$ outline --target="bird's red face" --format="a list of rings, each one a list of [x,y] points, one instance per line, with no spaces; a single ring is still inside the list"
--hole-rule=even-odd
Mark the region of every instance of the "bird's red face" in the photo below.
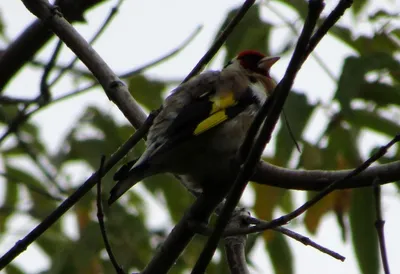
[[[242,51],[236,58],[240,63],[240,64],[243,68],[266,77],[270,78],[269,71],[273,64],[281,58],[277,57],[268,57],[261,53],[257,51],[251,50],[245,50],[247,51]]]

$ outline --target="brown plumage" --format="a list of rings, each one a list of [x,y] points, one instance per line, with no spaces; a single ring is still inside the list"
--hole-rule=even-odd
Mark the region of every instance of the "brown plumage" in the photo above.
[[[115,178],[118,182],[111,191],[109,202],[111,204],[136,183],[144,178],[159,173],[169,172],[183,176],[186,183],[186,187],[193,191],[212,191],[216,188],[223,188],[233,181],[235,172],[232,172],[232,162],[256,113],[269,93],[273,91],[275,84],[269,75],[269,68],[280,58],[276,57],[267,58],[260,53],[253,51],[245,51],[240,54],[221,71],[209,71],[195,77],[180,86],[165,100],[162,110],[155,119],[148,133],[147,149],[129,171],[125,168],[115,174]]]

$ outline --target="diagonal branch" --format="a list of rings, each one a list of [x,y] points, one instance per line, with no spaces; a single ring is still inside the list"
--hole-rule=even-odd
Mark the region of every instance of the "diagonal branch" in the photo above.
[[[58,207],[38,225],[21,240],[16,243],[11,249],[0,258],[0,270],[7,266],[12,261],[40,236],[60,218],[64,214],[78,201],[97,183],[99,177],[98,172],[95,172],[71,195]],[[125,156],[134,145],[141,140],[148,130],[155,116],[151,114],[143,124],[129,139],[126,143],[119,148],[109,159],[104,165],[103,172],[103,176],[118,162]]]
[[[66,45],[71,48],[74,52],[93,74],[102,86],[108,97],[111,100],[115,103],[134,127],[138,128],[146,118],[136,101],[134,101],[125,85],[114,73],[111,69],[101,58],[93,48],[88,45],[84,38],[82,38],[79,34],[68,22],[63,16],[58,8],[52,5],[45,0],[23,0],[23,2],[32,13],[33,13],[49,26]]]
[[[301,66],[306,59],[305,52],[308,46],[311,36],[324,5],[322,1],[315,0],[309,2],[309,11],[305,23],[294,52],[282,81],[278,85],[275,90],[274,94],[276,94],[271,107],[269,107],[269,100],[265,103],[257,115],[255,121],[261,121],[264,119],[257,119],[258,116],[264,117],[268,114],[263,126],[256,140],[255,135],[245,140],[252,141],[254,138],[254,144],[238,174],[232,189],[229,194],[221,214],[218,219],[213,233],[208,240],[195,266],[192,271],[192,274],[197,274],[204,273],[217,247],[220,238],[246,186],[249,179],[254,171],[255,167],[259,160],[266,144],[270,139],[292,85],[295,77]],[[258,125],[253,122],[249,131],[254,127],[259,128],[261,124]]]

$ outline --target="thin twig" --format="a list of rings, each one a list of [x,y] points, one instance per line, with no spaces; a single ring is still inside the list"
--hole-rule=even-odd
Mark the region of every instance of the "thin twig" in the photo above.
[[[281,226],[270,228],[270,229],[283,234],[289,237],[306,245],[314,248],[332,257],[341,261],[345,261],[345,257],[336,252],[331,250],[316,243],[307,237],[288,229]],[[265,231],[264,226],[270,222],[262,220],[249,216],[245,216],[244,221],[249,224],[252,224],[252,233],[257,233]],[[190,228],[200,235],[209,236],[212,234],[213,230],[203,223],[195,222],[190,222],[189,224]],[[227,227],[223,233],[223,237],[235,236],[242,235],[248,235],[248,227],[239,227],[237,228]]]
[[[115,269],[116,273],[121,274],[125,274],[125,273],[122,268],[118,263],[112,251],[111,246],[108,240],[106,229],[104,222],[104,217],[102,203],[101,194],[102,196],[101,183],[101,179],[103,176],[103,171],[105,159],[105,158],[104,154],[101,158],[101,161],[100,166],[97,173],[98,173],[97,192],[97,217],[99,224],[101,233],[106,250],[111,262]]]
[[[99,85],[99,81],[93,81],[85,86],[54,99],[46,105],[41,105],[27,113],[26,110],[28,106],[27,104],[24,110],[20,111],[18,115],[10,122],[7,129],[0,138],[0,144],[12,133],[16,130],[34,114],[55,103],[60,102],[64,100],[74,96],[85,92]],[[175,56],[188,46],[193,40],[200,32],[202,28],[201,26],[198,26],[188,38],[183,41],[181,45],[164,55],[158,58],[131,71],[122,74],[118,77],[124,79],[138,74],[163,62]],[[26,103],[32,103],[36,101],[34,100],[33,101],[29,101]]]
[[[294,34],[298,35],[298,31],[292,22],[291,22],[277,9],[270,4],[270,2],[266,2],[269,4],[265,5],[270,11],[271,11],[285,23],[289,28],[292,32]],[[317,63],[328,76],[334,83],[336,83],[336,79],[333,73],[318,54],[319,53],[313,52],[312,52],[310,57],[314,58]]]
[[[53,69],[57,59],[62,47],[63,43],[60,39],[57,43],[57,44],[49,61],[44,68],[44,69],[40,84],[40,95],[37,99],[40,105],[41,104],[47,104],[51,99],[51,95],[48,83],[48,78],[52,69]]]
[[[58,207],[29,233],[21,240],[17,242],[11,249],[0,258],[0,270],[6,266],[28,247],[33,242],[49,228],[93,187],[98,181],[98,173],[96,172],[89,177],[85,182]],[[109,159],[104,165],[103,174],[104,175],[129,152],[132,147],[140,141],[147,132],[154,119],[155,115],[150,114],[141,127],[129,138],[127,142],[120,147]]]
[[[295,218],[299,216],[316,203],[336,189],[341,185],[345,183],[349,180],[355,177],[369,167],[373,163],[375,162],[386,153],[388,149],[396,143],[400,141],[400,134],[394,137],[390,142],[380,148],[377,152],[364,162],[356,168],[350,172],[344,177],[340,179],[335,181],[314,196],[314,197],[292,212],[282,216],[269,222],[264,225],[260,225],[258,229],[268,229],[286,224]],[[243,232],[247,230],[246,234],[254,232],[253,227],[245,228]]]
[[[291,238],[304,244],[304,245],[312,247],[332,257],[341,261],[345,261],[345,257],[336,252],[329,249],[313,241],[309,238],[293,231],[283,227],[282,226],[278,226],[278,227],[273,228],[274,231],[279,232]],[[263,224],[268,223],[268,222],[252,217],[247,217],[246,220],[248,222],[255,225],[255,227],[260,226],[258,225],[265,223]],[[241,228],[240,228],[236,230],[225,231],[227,232],[225,233],[229,235],[231,234],[235,234],[240,232]],[[266,230],[260,228],[259,232],[265,231]]]
[[[90,71],[84,68],[73,67],[69,69],[68,72],[75,76],[79,76],[87,78],[94,79],[94,77]],[[40,60],[32,60],[31,59],[30,64],[35,67],[42,68],[46,66],[48,64]],[[66,65],[60,64],[60,63],[54,65],[54,69],[58,71],[64,70],[66,69]]]
[[[283,79],[278,85],[274,92],[276,95],[264,124],[244,164],[239,171],[232,189],[229,194],[222,212],[217,221],[214,232],[209,238],[192,271],[192,274],[199,274],[204,273],[217,247],[219,239],[220,239],[233,211],[237,204],[259,160],[266,143],[268,142],[279,117],[285,101],[297,73],[305,59],[304,54],[317,21],[320,13],[323,7],[322,1],[309,1],[309,11],[302,32],[300,36],[293,55]],[[257,115],[258,116],[269,102],[267,101]]]
[[[37,155],[33,149],[27,144],[25,142],[20,136],[18,132],[16,132],[16,137],[18,141],[18,145],[22,148],[33,162],[39,169],[44,175],[60,193],[66,194],[66,192],[60,185],[57,181],[56,178],[56,174],[49,169],[40,159],[39,155]],[[47,160],[48,164],[51,162]],[[54,168],[53,166],[50,168]]]
[[[354,0],[341,0],[338,4],[334,9],[326,18],[320,27],[316,30],[315,34],[311,37],[308,48],[307,49],[306,56],[308,56],[315,48],[322,38],[326,35],[329,30],[340,18],[348,8],[352,5],[353,1]]]
[[[8,182],[13,181],[18,184],[24,185],[26,187],[30,190],[37,193],[38,194],[42,195],[44,197],[54,201],[59,202],[63,200],[62,197],[56,196],[37,186],[33,184],[29,181],[20,180],[17,176],[13,176],[7,173],[4,173],[0,172],[0,176],[1,176],[8,180]]]
[[[183,83],[187,81],[194,76],[204,69],[205,65],[209,63],[209,62],[215,55],[219,50],[225,42],[228,37],[242,19],[249,9],[254,4],[255,0],[246,0],[238,12],[228,25],[209,49],[183,81]]]
[[[29,104],[34,102],[36,100],[32,99],[14,98],[13,97],[5,96],[0,96],[0,104],[4,105],[23,104]]]
[[[385,274],[390,274],[390,270],[388,260],[385,238],[384,228],[385,222],[383,219],[381,199],[381,188],[379,183],[379,178],[376,178],[376,179],[373,186],[374,192],[375,202],[376,214],[376,218],[375,227],[377,231],[380,248],[380,251],[382,263],[384,271]]]
[[[101,35],[107,27],[111,23],[113,18],[114,18],[123,2],[123,0],[119,0],[117,4],[111,9],[108,15],[105,19],[101,26],[94,35],[89,41],[88,43],[92,46],[95,42]],[[59,79],[68,71],[73,68],[73,67],[78,60],[79,60],[78,57],[74,57],[70,62],[65,68],[61,69],[58,74],[48,86],[52,86],[56,84]]]

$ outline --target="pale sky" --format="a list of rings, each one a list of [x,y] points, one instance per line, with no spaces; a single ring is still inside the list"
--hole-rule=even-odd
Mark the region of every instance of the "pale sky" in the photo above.
[[[167,62],[146,72],[148,76],[166,79],[183,79],[198,61],[208,48],[217,30],[225,18],[226,12],[243,1],[224,0],[214,1],[210,0],[198,1],[170,0],[138,1],[126,0],[112,23],[94,47],[115,72],[119,73],[128,71],[163,55],[179,46],[200,24],[204,27],[197,37],[181,54]],[[349,273],[359,273],[356,259],[350,241],[344,245],[334,216],[330,214],[324,217],[316,235],[309,235],[301,224],[302,217],[288,227],[345,256],[347,260],[343,263],[293,240],[288,240],[294,256],[296,273],[322,273],[326,274]],[[34,116],[33,121],[40,126],[42,138],[52,150],[58,147],[70,124],[77,119],[88,105],[96,105],[114,116],[121,122],[126,122],[124,117],[100,88],[76,98],[54,105]],[[398,255],[400,220],[398,213],[400,208],[399,198],[394,187],[386,184],[382,190],[388,255],[392,273],[400,273],[400,262],[396,259]],[[305,93],[311,102],[320,101],[327,105],[335,89],[334,82],[325,74],[313,59],[309,58],[299,74],[294,86],[298,90]],[[0,10],[6,26],[6,35],[12,40],[35,18],[25,8],[20,1],[0,1]],[[344,58],[353,52],[331,37],[326,37],[317,48],[317,53],[325,62],[336,78],[339,76]],[[18,97],[34,98],[39,92],[39,84],[42,73],[25,67],[6,89],[6,94]],[[27,217],[15,218],[10,226],[13,232],[0,239],[0,255],[5,252],[34,227],[34,223]],[[104,5],[94,9],[85,16],[90,25],[75,25],[80,33],[88,40],[117,1],[109,1]],[[47,263],[39,249],[32,245],[16,261],[28,273],[34,273],[46,268]],[[251,256],[257,268],[252,269],[253,273],[266,273],[270,268],[269,258],[263,250],[263,245],[260,241]],[[313,115],[313,121],[306,133],[306,139],[314,142],[327,118],[327,113],[319,111]],[[71,165],[70,170],[72,178],[79,185],[92,171],[81,166]],[[384,144],[388,138],[369,134],[362,141],[366,151],[377,144]],[[283,76],[289,57],[285,56],[273,67],[272,76],[278,80]],[[54,90],[54,97],[71,90],[75,83],[73,79],[61,81]],[[173,225],[165,215],[155,218],[149,217],[150,225],[157,226],[167,224]],[[277,43],[271,42],[272,50],[276,49],[278,44],[285,35],[293,35],[281,29],[274,33],[272,40],[276,39]],[[38,55],[40,60],[47,61],[55,45],[54,40]],[[283,23],[266,7],[262,14],[265,20]],[[216,70],[222,66],[223,50],[209,67]],[[66,223],[69,235],[74,236],[74,222],[71,217]],[[73,55],[65,48],[60,59],[67,62]],[[295,196],[297,206],[304,202],[305,193],[300,192]],[[252,191],[246,191],[244,203],[251,205]],[[155,207],[162,211],[162,204],[153,200],[149,205],[149,209]],[[289,18],[294,18],[292,13],[286,9],[282,12]],[[325,12],[329,11],[332,4],[329,0]],[[368,33],[368,29],[360,27],[359,31]],[[350,18],[344,18],[345,22],[351,23]],[[272,4],[276,9],[282,6]]]

